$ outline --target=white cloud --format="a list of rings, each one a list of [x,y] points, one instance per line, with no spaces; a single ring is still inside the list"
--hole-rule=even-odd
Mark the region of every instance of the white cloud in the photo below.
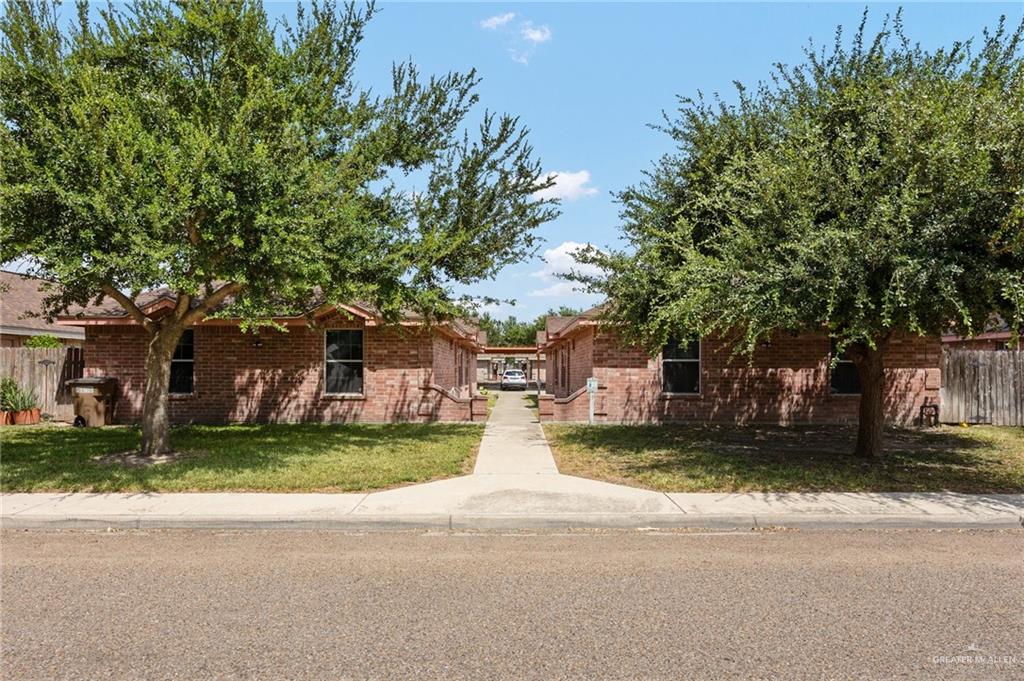
[[[542,257],[545,263],[542,269],[531,274],[548,285],[544,287],[527,292],[530,297],[542,297],[546,298],[559,297],[571,297],[579,299],[595,299],[596,296],[582,292],[577,283],[560,279],[559,275],[566,274],[572,271],[587,275],[600,275],[602,271],[595,265],[579,263],[574,256],[575,252],[590,245],[585,243],[566,241],[554,248],[545,250]]]
[[[588,185],[591,179],[590,172],[586,170],[581,170],[577,172],[561,171],[553,171],[548,174],[548,178],[553,178],[556,183],[552,186],[535,192],[534,197],[541,199],[553,198],[555,199],[574,200],[598,194],[598,189]]]
[[[517,16],[512,12],[492,16],[480,22],[481,27],[488,30],[494,30],[507,24]]]
[[[552,31],[547,25],[535,26],[531,21],[527,21],[522,24],[520,34],[522,39],[530,43],[537,44],[546,42],[550,40],[552,36]]]
[[[516,311],[513,306],[503,302],[492,302],[483,304],[479,308],[479,314],[487,313],[496,318],[504,318],[513,315]]]
[[[577,290],[578,284],[566,281],[561,281],[544,288],[532,290],[527,294],[531,297],[542,298],[552,298],[556,297],[561,298],[579,295],[581,293]]]
[[[512,12],[508,12],[491,16],[481,21],[479,25],[482,29],[496,32],[504,36],[508,45],[507,50],[511,59],[523,65],[528,65],[539,45],[550,41],[553,36],[552,29],[547,25],[536,25],[530,20],[522,20],[513,25],[513,21],[518,16]]]

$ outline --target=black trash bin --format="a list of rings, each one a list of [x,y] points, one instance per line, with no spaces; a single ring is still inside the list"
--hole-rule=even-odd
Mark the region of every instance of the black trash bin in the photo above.
[[[86,426],[103,426],[113,423],[114,411],[117,395],[117,380],[112,377],[84,377],[67,381],[66,385],[71,389],[75,416],[83,419]]]

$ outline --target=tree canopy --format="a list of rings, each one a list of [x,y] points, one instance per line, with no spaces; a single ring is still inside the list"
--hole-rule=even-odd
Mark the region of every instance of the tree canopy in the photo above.
[[[533,346],[536,342],[536,332],[545,330],[546,320],[549,316],[564,316],[569,317],[579,315],[581,310],[566,306],[562,306],[557,309],[553,308],[531,321],[520,321],[514,315],[504,319],[498,319],[487,313],[481,314],[478,320],[479,327],[487,332],[488,344],[494,346]]]
[[[678,147],[655,165],[644,182],[621,193],[623,227],[631,249],[607,253],[591,250],[581,259],[604,267],[608,277],[581,277],[594,290],[608,296],[607,317],[620,321],[623,333],[655,350],[671,335],[729,333],[744,352],[779,330],[827,329],[843,346],[861,344],[873,347],[895,330],[932,336],[952,329],[965,335],[982,331],[993,314],[1001,314],[1016,330],[1024,327],[1024,71],[1021,55],[1021,28],[1009,32],[1003,24],[976,45],[966,42],[930,52],[909,41],[898,17],[874,38],[866,37],[863,23],[848,47],[840,30],[831,51],[807,49],[805,64],[777,67],[772,80],[751,90],[738,85],[737,102],[682,99],[678,115],[661,126]]]
[[[472,284],[534,251],[533,229],[556,214],[550,203],[532,198],[543,176],[522,127],[515,118],[485,113],[474,136],[467,125],[479,78],[473,71],[423,79],[411,63],[394,66],[391,91],[379,95],[360,88],[352,76],[364,30],[376,9],[320,4],[301,9],[294,24],[273,24],[258,1],[134,3],[122,10],[112,6],[91,15],[85,2],[78,4],[77,20],[62,29],[55,5],[18,0],[8,3],[0,23],[0,115],[2,261],[30,256],[36,273],[59,282],[49,311],[87,302],[102,291],[127,305],[136,292],[162,285],[191,298],[238,299],[231,313],[255,321],[286,308],[304,312],[312,299],[370,302],[392,319],[408,306],[436,316],[459,311],[451,284]],[[399,190],[395,177],[419,171],[424,185],[418,193]]]

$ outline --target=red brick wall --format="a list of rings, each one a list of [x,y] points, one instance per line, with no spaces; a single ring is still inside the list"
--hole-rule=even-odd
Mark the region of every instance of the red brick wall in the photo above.
[[[264,329],[260,334],[261,347],[253,347],[255,336],[241,333],[237,327],[208,325],[195,327],[194,394],[187,396],[171,396],[171,417],[173,422],[336,422],[359,421],[379,422],[444,420],[453,421],[472,420],[470,398],[458,399],[429,387],[434,381],[433,335],[421,329],[364,328],[364,392],[360,397],[324,395],[324,332],[295,326],[286,333]],[[139,327],[118,325],[86,327],[86,376],[112,375],[119,380],[119,393],[116,418],[119,422],[137,422],[142,412],[146,335]],[[330,328],[358,328],[363,325],[355,320],[332,323]]]
[[[577,352],[592,350],[592,374],[600,381],[596,405],[596,419],[607,422],[707,421],[740,422],[845,422],[857,420],[858,396],[830,394],[828,362],[829,340],[825,335],[778,336],[769,346],[756,350],[752,363],[744,356],[731,358],[729,346],[710,338],[701,346],[701,393],[697,395],[666,395],[662,393],[660,358],[651,358],[637,348],[623,348],[612,334],[598,332],[591,345],[577,343]],[[922,404],[939,402],[941,345],[938,339],[903,337],[891,340],[885,354],[887,383],[886,411],[890,421],[905,424],[915,422]],[[564,400],[565,393],[559,394],[542,407],[541,414],[545,420],[586,420],[589,400],[584,392],[572,400]]]
[[[432,362],[433,376],[433,383],[460,396],[467,397],[475,392],[475,378],[476,355],[467,348],[446,337],[435,335],[432,342],[433,358]]]
[[[595,329],[589,326],[558,345],[555,351],[546,353],[546,391],[556,397],[563,398],[584,387],[587,379],[594,374],[594,345]],[[567,374],[564,381],[562,366],[566,358],[568,358]]]

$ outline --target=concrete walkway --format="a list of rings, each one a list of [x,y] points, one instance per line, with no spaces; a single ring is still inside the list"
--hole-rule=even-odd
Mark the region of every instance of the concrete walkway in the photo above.
[[[495,529],[691,527],[744,528],[775,526],[800,527],[1020,527],[1024,516],[1024,495],[970,495],[942,493],[847,494],[756,493],[732,494],[661,493],[559,474],[539,423],[521,394],[502,393],[487,423],[473,475],[367,494],[283,494],[243,493],[157,494],[0,494],[0,519],[4,528],[238,528],[375,529],[436,528]]]
[[[488,419],[474,470],[474,475],[557,475],[558,471],[540,424],[529,407],[529,402],[516,393],[504,393],[499,398]]]

